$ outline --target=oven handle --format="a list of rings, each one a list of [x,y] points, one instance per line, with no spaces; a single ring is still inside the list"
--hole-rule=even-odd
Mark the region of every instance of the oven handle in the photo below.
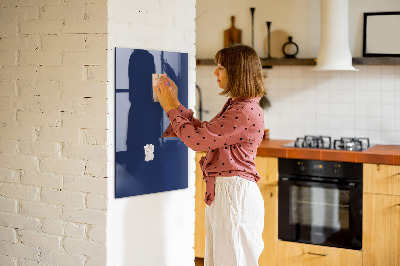
[[[355,182],[346,182],[324,181],[306,180],[302,179],[285,177],[281,177],[280,180],[284,182],[289,182],[292,184],[297,185],[301,185],[314,186],[316,185],[320,187],[335,187],[349,189],[353,189],[357,186]]]

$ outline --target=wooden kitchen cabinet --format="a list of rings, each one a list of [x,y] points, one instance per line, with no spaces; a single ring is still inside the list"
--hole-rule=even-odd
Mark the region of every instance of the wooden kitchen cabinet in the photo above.
[[[363,171],[364,182],[363,187],[364,192],[363,197],[363,266],[381,265],[400,266],[400,166],[393,165],[373,164],[364,164]]]
[[[346,249],[314,245],[291,242],[283,241],[277,241],[277,266],[348,266],[362,266],[362,253],[361,251]]]
[[[373,164],[369,164],[365,163],[363,166],[363,193],[373,193],[389,195],[400,195],[400,166],[395,165]]]
[[[264,205],[265,209],[263,238],[264,242],[264,250],[259,259],[259,266],[276,265],[276,260],[277,224],[277,207],[278,199],[277,195],[278,167],[278,162],[277,158],[257,156],[255,160],[257,170],[261,177],[260,181],[258,183],[261,192],[264,199]],[[195,257],[204,258],[205,254],[205,205],[204,201],[205,189],[205,183],[202,178],[203,176],[202,172],[199,166],[199,159],[207,154],[204,152],[197,152],[195,157],[196,161],[196,174],[195,215]]]
[[[400,266],[400,196],[373,194],[365,193],[363,197],[364,212],[363,213],[363,266],[376,265]]]
[[[195,184],[196,188],[195,197],[195,257],[204,258],[205,254],[205,204],[204,199],[206,188],[205,183],[203,180],[203,174],[199,166],[199,162],[202,156],[206,156],[206,152],[197,152],[195,156],[196,166],[196,177]]]

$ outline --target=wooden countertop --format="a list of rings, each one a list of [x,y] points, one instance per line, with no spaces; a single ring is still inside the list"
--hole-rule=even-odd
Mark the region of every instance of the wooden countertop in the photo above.
[[[306,148],[302,148],[282,147],[283,144],[294,142],[294,140],[263,140],[257,151],[257,156],[263,156],[283,158],[318,160],[365,163],[385,164],[394,165],[400,165],[400,145],[376,145],[369,149],[362,152],[352,151],[330,150]]]

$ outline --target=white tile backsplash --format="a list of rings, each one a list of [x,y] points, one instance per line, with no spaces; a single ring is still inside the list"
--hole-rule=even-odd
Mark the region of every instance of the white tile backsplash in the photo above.
[[[357,65],[358,71],[313,71],[313,66],[275,66],[271,69],[263,70],[267,77],[265,81],[271,106],[268,110],[264,110],[266,128],[270,129],[270,138],[281,139],[294,139],[305,134],[316,134],[327,135],[333,138],[348,137],[370,137],[371,143],[390,144],[400,144],[400,66],[385,66]],[[220,111],[227,98],[218,94],[220,90],[213,74],[214,66],[197,66],[197,84],[201,87],[203,98],[203,110],[208,110],[209,114],[203,114],[203,120],[209,120]]]

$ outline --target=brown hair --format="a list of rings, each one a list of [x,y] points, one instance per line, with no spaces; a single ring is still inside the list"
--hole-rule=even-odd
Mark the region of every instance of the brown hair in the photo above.
[[[239,44],[241,45],[235,45],[219,50],[216,54],[214,59],[216,63],[221,65],[227,70],[228,76],[228,83],[227,88],[222,91],[219,95],[227,95],[233,98],[244,98],[261,97],[267,94],[264,85],[261,62],[255,50],[248,46]]]

